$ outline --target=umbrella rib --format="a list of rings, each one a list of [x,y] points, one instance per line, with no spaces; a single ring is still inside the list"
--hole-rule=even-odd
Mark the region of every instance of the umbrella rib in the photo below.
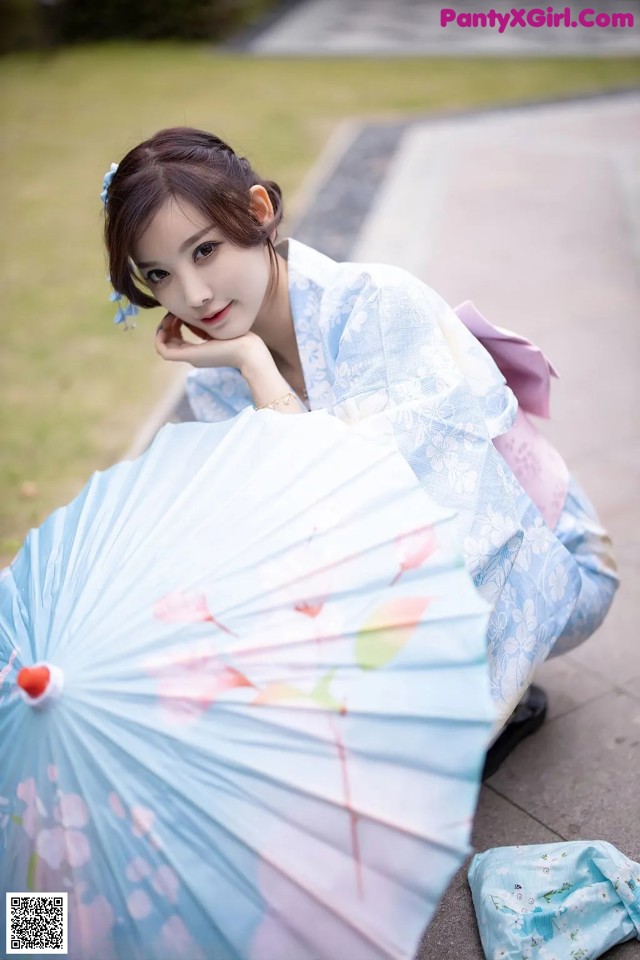
[[[309,707],[283,706],[275,704],[261,704],[260,709],[260,716],[248,712],[246,704],[241,704],[236,701],[218,701],[212,710],[226,712],[240,717],[249,723],[262,729],[268,726],[280,732],[285,731],[290,738],[295,737],[304,745],[307,741],[325,744],[331,742],[317,733],[311,734],[300,731],[276,720],[276,715],[301,710],[309,713]],[[485,727],[493,722],[493,718],[479,717],[462,718],[458,717],[433,717],[423,714],[391,714],[387,715],[361,710],[349,710],[352,717],[378,719],[382,716],[390,722],[413,720],[419,723],[426,722],[433,725]],[[98,704],[92,703],[93,709],[104,713],[117,720],[121,720],[121,716],[103,703]],[[156,727],[151,724],[143,724],[131,718],[127,718],[128,723],[146,733],[150,730],[157,731]],[[354,755],[375,761],[380,759],[379,755],[360,749]],[[162,734],[167,738],[183,746],[184,741],[166,729]],[[452,779],[466,781],[470,778],[466,775],[448,771],[446,775]],[[334,716],[334,712],[321,707],[313,710],[314,715]],[[425,768],[436,773],[442,773],[441,769],[428,764]],[[268,719],[263,711],[268,711],[271,715]],[[280,749],[276,747],[270,748],[262,746],[262,749]]]
[[[206,918],[211,921],[210,913],[206,902],[196,889],[177,868],[177,863],[170,855],[164,844],[159,853],[180,878],[180,882],[187,887],[194,901],[199,903]],[[218,849],[216,854],[225,864],[231,875],[239,882],[238,886],[244,889],[244,895],[259,909],[263,901],[254,895],[253,887],[247,883],[241,871],[234,868],[233,862]],[[88,761],[87,766],[96,768],[96,754],[83,734],[81,734],[82,726],[74,730],[78,747],[84,750]],[[180,787],[173,779],[170,786],[190,805],[197,809],[201,815],[210,811],[195,803],[191,795]],[[106,854],[105,862],[109,863],[109,852],[110,842],[104,833],[104,829],[98,818],[92,817],[96,832],[100,836],[103,850]],[[217,819],[218,828],[252,853],[257,853],[256,849],[245,842],[243,838],[234,833]],[[168,780],[138,759],[138,763],[164,787]],[[123,907],[126,909],[127,898],[125,889],[120,879],[114,871],[110,871],[110,876],[114,878],[120,890]],[[215,925],[220,937],[227,943],[232,952],[236,952],[233,944],[224,933],[218,924]],[[110,745],[121,753],[125,762],[130,760],[130,755],[113,740]],[[134,798],[122,795],[130,811],[137,805]],[[100,768],[106,782],[110,779],[103,768]],[[171,825],[173,833],[177,832],[175,825]],[[143,950],[145,945],[141,940],[140,945]]]
[[[344,912],[340,910],[317,891],[304,887],[305,892],[328,912],[353,929],[365,940],[377,948],[380,948],[379,940],[363,928],[361,924],[358,924]],[[300,881],[280,864],[274,862],[271,858],[267,858],[264,854],[260,854],[261,858],[270,865],[272,869],[292,883],[301,886]],[[419,895],[421,899],[425,899],[429,902],[434,904],[438,901],[429,893],[421,891]],[[391,954],[385,946],[384,953],[393,960],[397,960],[403,956],[395,951]],[[414,888],[406,884],[405,888],[418,896]],[[278,915],[284,918],[280,911],[274,910]],[[369,868],[373,872],[380,874],[380,871]],[[362,894],[360,890],[359,895],[362,900]]]
[[[77,777],[76,772],[77,759],[70,750],[65,750],[65,741],[62,735],[58,737],[57,743],[49,736],[51,755],[53,759],[57,745],[61,756],[65,757],[67,770],[71,771],[76,781],[76,790],[86,803],[87,791],[82,790],[81,782]],[[94,815],[91,819],[103,853],[108,853],[103,862],[109,863],[108,851],[112,845],[105,836],[105,829],[102,819]],[[109,869],[109,875],[117,890],[119,890],[122,906],[126,910],[127,897],[125,888],[121,878],[116,871]],[[81,728],[74,730],[79,748],[84,749],[93,765],[96,766],[96,756],[83,741],[83,737],[78,735]],[[145,944],[136,926],[135,928],[140,949],[144,950]],[[104,780],[109,780],[103,769]]]
[[[399,826],[363,811],[355,810],[356,816],[373,823],[378,823],[391,828],[408,837],[419,840],[428,840],[430,844],[447,853],[455,853],[457,849],[426,834],[420,834],[404,826]],[[257,773],[247,766],[229,758],[217,757],[215,763],[231,771],[238,771],[253,777],[266,780],[276,787],[281,787],[283,781],[276,778],[261,770]],[[326,804],[335,809],[340,810],[344,809],[343,805],[329,797],[321,796],[308,790],[303,790],[298,786],[287,783],[286,789],[303,797],[312,797],[316,802]],[[83,719],[85,725],[93,726],[98,733],[102,734],[100,728],[88,717]],[[446,774],[453,780],[469,781],[469,777],[456,774]],[[374,762],[380,758],[372,754],[367,754],[362,751],[358,751],[357,755],[366,757]],[[154,774],[154,770],[138,758],[138,762],[147,771]],[[190,746],[192,755],[197,749],[200,756],[206,756],[203,750]],[[254,847],[246,844],[248,849],[257,852]],[[192,802],[188,794],[183,795]],[[279,750],[274,745],[271,750]],[[330,741],[320,741],[325,744]],[[314,740],[321,739],[315,736]],[[435,772],[442,775],[437,769]],[[174,789],[176,784],[172,782]]]
[[[361,476],[373,467],[373,469],[379,469],[379,465],[389,460],[393,460],[394,457],[393,452],[386,450],[383,457],[379,457],[372,465],[363,460],[364,466],[347,480],[347,484],[357,483],[361,482]],[[241,551],[235,554],[234,560],[241,559],[243,555],[249,551],[253,553],[255,549],[263,540],[267,542],[272,538],[274,532],[274,528],[270,526],[269,530],[263,532],[258,539],[252,538],[249,543],[246,543]],[[307,504],[302,506],[296,513],[288,513],[286,517],[281,520],[275,530],[281,529],[281,527],[287,526],[298,517],[303,516],[310,506]],[[453,517],[453,513],[448,515],[441,513],[440,516],[436,517],[433,523],[423,525],[401,534],[402,536],[434,526],[441,522],[445,522]],[[171,519],[171,512],[178,509],[182,498],[179,496],[172,502],[171,507],[163,517],[161,521],[168,525]],[[122,535],[126,533],[127,528],[124,517],[121,513],[118,518],[120,525],[115,534],[116,541]],[[135,465],[137,470],[136,481],[141,482],[143,477],[145,463],[141,468],[137,461],[133,461],[129,468],[133,470]],[[321,498],[314,501],[315,504],[321,504],[324,500],[328,500],[335,495],[336,487],[330,487]],[[121,568],[135,560],[136,555],[135,550],[133,553],[129,553],[124,561],[120,564]],[[202,529],[211,522],[211,517],[206,517],[196,529],[197,530]],[[408,499],[415,499],[416,490],[403,491]],[[89,494],[98,492],[90,485],[87,496],[88,500],[92,499]],[[378,546],[384,546],[392,541],[387,539],[376,545]],[[285,548],[272,555],[275,560],[282,552]],[[225,563],[227,570],[229,563],[229,555],[225,556]],[[129,509],[133,509],[130,496],[129,501]],[[262,504],[256,504],[256,509],[262,509]],[[158,536],[162,526],[161,522],[158,527]],[[350,559],[360,554],[354,554],[346,559]],[[83,623],[80,623],[77,628],[82,629]],[[285,549],[290,549],[292,545],[288,545]],[[263,561],[264,562],[269,559],[268,555]],[[101,477],[101,473],[93,476]],[[97,480],[93,486],[99,485]],[[141,544],[138,549],[143,549]],[[295,481],[295,475],[291,481]],[[137,575],[139,580],[139,569]],[[305,469],[309,466],[306,463]],[[183,491],[183,496],[187,494]],[[230,439],[226,436],[225,440]],[[344,438],[343,443],[347,442]]]
[[[323,633],[313,638],[306,636],[300,639],[277,643],[249,643],[250,638],[239,637],[243,645],[232,641],[220,652],[225,656],[233,656],[240,659],[250,654],[271,652],[283,649],[297,649],[313,640],[328,644],[332,641],[348,641],[357,636],[357,631]],[[425,617],[415,624],[415,629],[427,629],[431,631],[440,627],[444,628],[451,621],[462,624],[463,622],[483,619],[486,615],[481,611],[470,611],[461,615],[452,611],[434,616]],[[456,660],[448,660],[435,664],[429,663],[430,669],[456,668],[468,665],[482,665],[485,661],[484,653],[476,657],[462,661]],[[111,655],[100,660],[93,659],[82,671],[88,677],[93,668],[97,674],[112,659]],[[409,622],[371,629],[369,633],[373,634],[395,628],[411,627],[413,623]],[[289,602],[259,612],[263,614],[282,609],[290,613],[290,603]],[[355,588],[338,596],[339,601],[359,594]],[[121,635],[110,630],[110,640],[115,647]],[[130,620],[122,627],[129,635],[132,630],[132,624]],[[214,636],[202,636],[202,641],[218,639]],[[131,673],[137,675],[135,664],[131,668]],[[277,625],[270,629],[276,634],[278,629]],[[192,625],[184,624],[185,630]],[[220,615],[226,617],[226,611]],[[359,669],[356,664],[353,669]]]
[[[280,590],[284,588],[303,583],[310,578],[347,564],[361,556],[364,550],[341,557],[338,561],[316,567],[307,573],[286,581],[278,586],[275,590]],[[377,541],[372,549],[378,549],[386,547],[393,543],[399,537],[405,537],[433,528],[434,524],[427,524],[417,528],[412,528],[407,532]],[[415,579],[421,578],[425,571],[431,572],[440,570],[445,571],[449,568],[444,564],[440,563],[436,566],[424,566],[403,575],[405,584],[412,574]],[[377,583],[383,588],[395,585],[397,574],[397,569],[384,574],[379,575]],[[268,597],[275,591],[272,586],[262,592],[249,598],[243,598],[243,604],[249,599],[253,602],[263,597]],[[287,547],[264,558],[263,563],[276,559],[286,550],[292,549],[290,544]],[[220,616],[225,617],[236,609],[237,605],[220,609]],[[344,593],[339,594],[340,597],[348,596],[352,593],[357,593],[356,587]],[[377,585],[375,580],[370,586]],[[267,612],[273,608],[265,608]],[[444,522],[451,519],[447,517]],[[301,541],[293,546],[298,546]],[[334,528],[327,532],[333,532]]]
[[[359,551],[342,557],[336,562],[332,562],[316,568],[308,573],[287,581],[275,589],[280,589],[303,583],[308,579],[333,568],[337,569],[362,555],[363,551]],[[413,527],[409,530],[381,540],[377,540],[373,549],[378,549],[386,547],[400,537],[404,537],[416,534],[432,529],[438,525],[450,523],[453,514],[439,517],[432,523],[423,524],[418,527]],[[275,560],[293,547],[298,546],[304,542],[302,538],[294,544],[288,544],[277,551],[262,558],[262,564],[267,563],[271,560]],[[267,597],[273,592],[273,588],[268,588],[261,593],[255,594],[251,598],[244,597],[242,603],[246,604],[249,600],[253,603],[263,597]],[[219,616],[224,619],[236,609],[238,605],[220,609]],[[398,571],[395,569],[384,576],[386,586],[390,586]],[[441,569],[446,570],[446,566],[439,564],[436,568],[432,566],[419,568],[424,572]],[[252,540],[249,547],[252,553],[255,549],[256,545],[259,541]],[[236,568],[231,574],[245,573],[245,568]],[[229,560],[228,555],[225,559],[225,573],[229,568]],[[83,621],[76,625],[76,631],[81,631],[83,627]],[[127,631],[131,630],[133,624],[129,620],[126,625]],[[417,577],[419,571],[409,571],[409,573]],[[215,571],[208,571],[207,577],[212,577]],[[403,578],[405,583],[408,578],[407,573],[403,573]],[[303,515],[306,508],[300,510],[298,515]],[[380,575],[379,582],[382,587],[383,576]],[[268,541],[270,537],[265,534],[262,538]],[[329,533],[334,532],[336,528],[330,528]],[[386,582],[387,575],[392,579]],[[137,579],[141,579],[138,570]],[[113,640],[113,632],[109,635]],[[350,593],[355,591],[349,591],[346,596]],[[199,582],[195,581],[194,586]],[[375,587],[375,583],[370,586]],[[242,553],[238,556],[242,557]]]
[[[337,640],[347,641],[358,636],[358,630],[342,632],[322,633],[313,639],[307,636],[296,640],[288,640],[284,642],[267,644],[261,643],[250,646],[245,642],[242,646],[236,645],[231,645],[225,649],[224,653],[228,655],[241,656],[252,653],[275,651],[290,648],[295,649],[314,640],[323,642]],[[374,634],[391,630],[415,627],[415,629],[425,628],[434,629],[436,625],[442,624],[447,625],[451,620],[461,624],[465,621],[486,619],[484,612],[472,611],[462,615],[453,612],[436,616],[426,617],[415,623],[411,621],[395,623],[387,626],[371,628],[367,633]],[[475,658],[466,660],[461,664],[459,660],[445,661],[434,665],[429,660],[429,666],[437,669],[443,666],[452,667],[464,666],[468,663],[483,663],[486,659],[483,654]],[[269,613],[276,609],[289,609],[289,604],[284,603],[279,607],[275,607],[259,613]],[[341,594],[338,599],[342,600],[351,594]],[[275,634],[278,630],[278,625],[271,628]],[[357,664],[353,663],[353,669],[360,669]],[[357,596],[357,590],[349,592]]]

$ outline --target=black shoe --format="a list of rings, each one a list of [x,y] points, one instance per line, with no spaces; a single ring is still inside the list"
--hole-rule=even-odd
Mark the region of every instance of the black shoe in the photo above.
[[[494,774],[509,755],[522,740],[534,733],[541,727],[546,717],[548,703],[547,696],[542,688],[532,684],[523,698],[518,704],[502,732],[489,749],[487,753],[482,775],[483,781]]]

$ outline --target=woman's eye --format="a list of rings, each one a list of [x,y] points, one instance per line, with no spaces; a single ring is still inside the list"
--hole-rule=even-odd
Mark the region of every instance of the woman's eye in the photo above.
[[[194,252],[194,260],[197,261],[205,259],[211,255],[220,244],[216,242],[211,241],[200,244]]]
[[[161,282],[168,276],[167,272],[159,269],[155,269],[148,272],[146,276],[146,280],[150,283],[156,285]]]

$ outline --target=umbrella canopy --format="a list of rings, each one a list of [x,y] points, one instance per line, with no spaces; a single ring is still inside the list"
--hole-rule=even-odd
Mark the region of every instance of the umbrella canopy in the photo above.
[[[296,417],[249,410],[226,423],[165,426],[144,456],[94,475],[77,498],[33,531],[0,583],[0,878],[3,891],[68,891],[69,957],[96,960],[205,960],[370,960],[411,957],[442,893],[466,853],[482,763],[494,720],[484,643],[489,609],[474,589],[457,549],[455,516],[432,503],[392,444],[367,439],[322,411]]]

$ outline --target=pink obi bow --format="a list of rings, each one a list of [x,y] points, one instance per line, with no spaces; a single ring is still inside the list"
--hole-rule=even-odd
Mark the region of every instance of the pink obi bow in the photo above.
[[[552,529],[556,526],[564,506],[568,490],[569,472],[566,463],[558,451],[538,429],[526,414],[530,413],[545,418],[549,417],[550,376],[558,377],[556,370],[540,349],[529,340],[508,330],[491,324],[475,307],[471,301],[466,301],[454,309],[458,318],[490,354],[518,400],[518,413],[510,429],[504,434],[494,439],[494,445],[538,508],[547,525]]]

